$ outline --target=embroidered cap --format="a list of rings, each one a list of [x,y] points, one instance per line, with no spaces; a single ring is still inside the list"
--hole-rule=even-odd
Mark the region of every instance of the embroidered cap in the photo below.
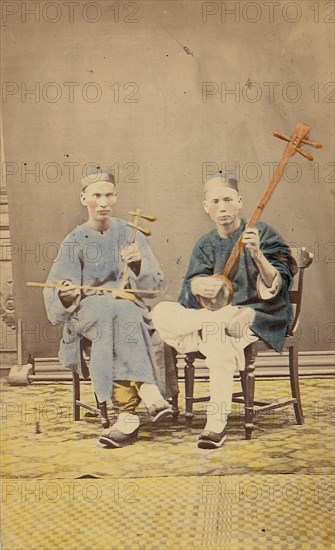
[[[83,192],[89,184],[99,182],[109,182],[115,184],[115,180],[114,175],[112,170],[96,168],[91,170],[82,178],[81,183]]]
[[[206,182],[204,186],[204,194],[214,185],[219,185],[231,188],[238,192],[238,183],[235,174],[226,172],[219,172],[208,177]]]

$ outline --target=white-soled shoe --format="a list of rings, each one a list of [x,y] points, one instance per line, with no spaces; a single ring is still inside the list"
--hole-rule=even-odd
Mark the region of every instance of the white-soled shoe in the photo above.
[[[166,400],[162,399],[161,399],[149,407],[148,408],[148,412],[153,422],[158,422],[156,421],[162,420],[166,421],[167,420],[172,419],[173,415],[172,407],[171,406]]]
[[[227,438],[226,428],[220,433],[218,433],[207,430],[203,430],[199,436],[197,444],[199,448],[204,449],[216,449],[222,447]]]
[[[133,443],[137,440],[139,428],[135,429],[135,431],[129,434],[125,434],[116,428],[112,428],[111,430],[102,434],[99,439],[99,443],[103,444],[110,448],[119,448],[127,446]]]

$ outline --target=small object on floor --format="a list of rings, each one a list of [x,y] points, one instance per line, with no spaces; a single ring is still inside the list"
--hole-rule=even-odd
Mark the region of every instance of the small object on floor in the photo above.
[[[148,407],[148,412],[153,422],[157,422],[159,420],[163,420],[165,421],[173,418],[173,411],[171,406],[168,402],[163,399],[159,401]]]
[[[109,432],[104,433],[100,436],[99,441],[101,444],[105,445],[109,448],[121,448],[129,445],[133,443],[137,440],[139,428],[135,429],[135,431],[130,434],[125,434],[116,428],[112,428]]]
[[[40,422],[38,421],[36,421],[35,428],[35,434],[41,434]]]
[[[202,449],[215,449],[219,448],[223,445],[227,438],[226,428],[221,433],[211,432],[213,431],[204,430],[199,436],[198,443],[198,447]]]

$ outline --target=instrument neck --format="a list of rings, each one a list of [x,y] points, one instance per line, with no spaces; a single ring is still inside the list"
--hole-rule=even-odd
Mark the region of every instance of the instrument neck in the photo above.
[[[240,220],[241,222],[237,232],[241,233],[240,234],[237,240],[234,245],[229,257],[221,273],[227,278],[231,280],[233,271],[235,266],[239,260],[243,245],[242,244],[242,236],[244,231],[246,227],[246,223],[245,220]],[[235,232],[228,236],[231,237]]]
[[[253,228],[261,216],[265,207],[269,201],[274,191],[282,176],[285,167],[292,153],[288,145],[285,150],[282,158],[274,173],[272,178],[258,203],[253,213],[246,226],[246,229]],[[233,270],[239,259],[243,247],[242,240],[242,234],[234,246],[234,247],[222,272],[225,277],[230,278]]]

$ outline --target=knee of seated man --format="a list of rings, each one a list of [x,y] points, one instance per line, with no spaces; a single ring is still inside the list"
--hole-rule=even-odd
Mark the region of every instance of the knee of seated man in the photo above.
[[[142,312],[140,308],[133,302],[129,300],[125,299],[117,299],[113,301],[112,310],[113,308],[113,316],[120,318],[124,317],[128,321],[133,321],[137,319],[142,318]]]
[[[171,302],[164,301],[157,304],[152,310],[151,315],[153,324],[155,327],[165,326],[167,320],[171,320],[171,316],[178,314],[178,310],[183,307],[179,303]]]
[[[99,322],[102,316],[104,316],[104,312],[106,308],[106,304],[103,298],[105,297],[95,295],[93,296],[88,296],[84,298],[81,302],[80,307],[80,312],[84,319],[89,319],[90,322]]]
[[[253,322],[255,317],[255,312],[252,308],[243,306],[236,306],[234,313],[231,319],[226,326],[226,331],[227,335],[238,340],[244,338]]]
[[[82,303],[82,308],[89,316],[91,320],[101,321],[106,320],[107,321],[118,316],[125,316],[128,320],[132,317],[136,317],[140,312],[140,308],[129,300],[123,299],[115,299],[108,295],[100,295],[96,296],[88,296]]]

